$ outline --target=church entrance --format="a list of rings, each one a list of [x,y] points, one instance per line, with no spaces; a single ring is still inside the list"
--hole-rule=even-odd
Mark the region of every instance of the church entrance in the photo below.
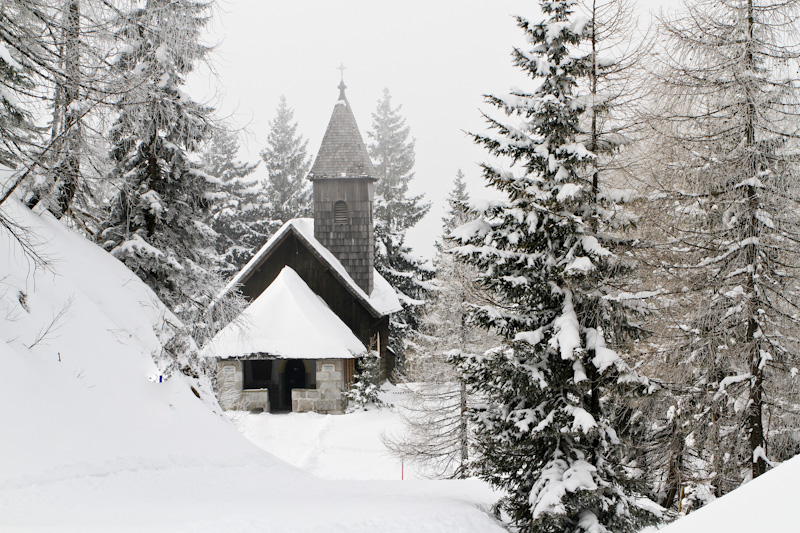
[[[283,405],[290,410],[292,409],[291,396],[291,390],[297,388],[302,389],[306,387],[306,376],[305,367],[303,361],[298,359],[292,359],[287,361],[283,376],[284,380],[283,385]]]

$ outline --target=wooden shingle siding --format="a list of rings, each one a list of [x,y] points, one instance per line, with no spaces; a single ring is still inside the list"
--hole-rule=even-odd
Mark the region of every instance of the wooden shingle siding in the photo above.
[[[356,283],[369,295],[372,291],[373,285],[374,243],[372,203],[374,195],[374,180],[370,178],[345,178],[341,179],[314,179],[314,236],[339,260]],[[335,224],[335,205],[338,200],[346,202],[349,212],[349,224]]]

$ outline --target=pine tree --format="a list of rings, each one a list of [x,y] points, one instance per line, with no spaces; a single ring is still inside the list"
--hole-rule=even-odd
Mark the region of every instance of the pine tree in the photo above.
[[[207,4],[184,0],[147,0],[145,5],[120,14],[117,37],[119,45],[115,66],[122,81],[129,88],[117,103],[119,114],[111,130],[111,157],[115,164],[110,178],[122,184],[111,209],[110,216],[100,236],[103,246],[140,276],[167,306],[181,315],[191,316],[190,309],[207,304],[200,295],[215,291],[210,272],[213,257],[209,249],[214,233],[203,221],[216,180],[199,170],[189,157],[211,133],[210,109],[193,101],[181,88],[195,64],[206,55],[208,49],[199,44],[200,31],[206,20],[204,14]]]
[[[263,193],[263,184],[253,175],[258,165],[242,162],[235,157],[240,147],[235,134],[223,129],[217,128],[200,160],[200,166],[204,172],[220,180],[219,189],[210,207],[207,220],[209,225],[217,234],[215,244],[217,259],[217,268],[221,276],[226,279],[238,272],[254,255],[269,237],[268,230],[271,221],[266,211],[266,200]]]
[[[406,351],[411,344],[414,333],[419,328],[419,317],[428,287],[426,281],[432,277],[433,271],[422,258],[415,256],[411,248],[405,244],[406,232],[420,221],[430,209],[430,203],[421,201],[424,195],[408,196],[408,184],[414,176],[414,140],[409,140],[410,130],[400,114],[401,106],[392,107],[391,96],[388,89],[384,89],[383,97],[379,101],[368,136],[371,141],[367,147],[376,169],[378,179],[375,200],[375,268],[398,292],[404,310],[391,315],[390,330],[390,349],[397,355],[398,367],[402,369]]]
[[[663,445],[672,450],[668,493],[674,495],[680,482],[706,487],[719,496],[762,474],[773,459],[784,460],[800,450],[786,439],[786,428],[798,426],[798,384],[792,373],[797,367],[798,297],[796,286],[799,258],[792,243],[800,238],[797,213],[797,145],[800,93],[785,68],[800,59],[800,51],[792,37],[798,3],[745,0],[725,3],[698,1],[687,5],[686,15],[665,23],[663,30],[669,41],[660,83],[665,121],[659,125],[660,140],[672,155],[660,175],[665,209],[675,214],[668,225],[665,271],[680,290],[672,299],[678,312],[669,326],[674,333],[665,368],[677,388],[669,418],[685,440],[677,445],[669,439]],[[711,422],[698,426],[698,418]]]
[[[478,269],[479,280],[491,295],[491,302],[475,307],[474,318],[505,337],[504,346],[482,356],[455,357],[469,387],[486,400],[485,408],[475,411],[476,439],[480,456],[474,465],[479,476],[507,493],[498,504],[517,528],[527,531],[635,531],[655,517],[639,505],[640,490],[629,469],[613,410],[616,397],[647,387],[648,381],[632,372],[621,356],[627,342],[639,332],[629,319],[625,297],[614,287],[614,280],[628,268],[624,260],[614,253],[616,240],[606,235],[607,211],[599,203],[587,171],[596,157],[578,139],[584,135],[580,125],[586,99],[579,93],[579,83],[586,84],[590,68],[604,68],[592,61],[591,52],[580,49],[587,36],[587,19],[573,16],[573,0],[540,3],[545,20],[536,24],[517,18],[532,48],[514,50],[514,63],[538,82],[531,94],[518,90],[507,96],[489,96],[488,102],[516,120],[508,121],[486,117],[497,136],[478,135],[474,138],[494,156],[510,158],[513,167],[505,170],[485,163],[484,176],[490,185],[505,193],[508,198],[473,212],[480,217],[452,232],[461,245],[454,252]]]
[[[267,138],[267,146],[260,154],[266,165],[268,173],[263,196],[268,202],[265,208],[271,219],[266,230],[268,235],[273,234],[282,224],[292,218],[312,216],[311,189],[309,182],[305,179],[311,164],[306,152],[307,142],[297,132],[297,124],[294,120],[294,111],[288,105],[285,97],[281,96],[276,116],[270,123],[270,131]]]

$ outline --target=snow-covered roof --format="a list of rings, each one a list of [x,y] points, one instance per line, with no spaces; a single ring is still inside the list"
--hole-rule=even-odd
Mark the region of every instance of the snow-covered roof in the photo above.
[[[236,321],[223,328],[201,352],[202,356],[226,358],[247,356],[253,354],[264,354],[284,358],[307,359],[332,358],[352,358],[367,351],[365,346],[319,296],[315,294],[293,269],[286,266],[277,277],[245,310]]]
[[[334,274],[353,295],[363,302],[370,312],[377,317],[384,316],[401,310],[402,306],[394,289],[378,272],[374,270],[373,289],[369,296],[355,282],[338,259],[314,237],[314,226],[313,219],[307,218],[299,218],[287,221],[268,241],[227,285],[223,290],[223,294],[231,290],[242,283],[253,271],[261,265],[264,259],[282,240],[288,232],[293,232],[300,239],[305,242],[315,255],[329,266]]]

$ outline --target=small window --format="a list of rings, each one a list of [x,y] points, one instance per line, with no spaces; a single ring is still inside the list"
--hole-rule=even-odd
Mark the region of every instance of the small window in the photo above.
[[[334,224],[348,224],[349,220],[347,204],[343,201],[339,201],[335,202],[334,207]]]
[[[243,389],[258,389],[269,388],[271,380],[272,360],[245,360],[243,366],[244,380]]]

